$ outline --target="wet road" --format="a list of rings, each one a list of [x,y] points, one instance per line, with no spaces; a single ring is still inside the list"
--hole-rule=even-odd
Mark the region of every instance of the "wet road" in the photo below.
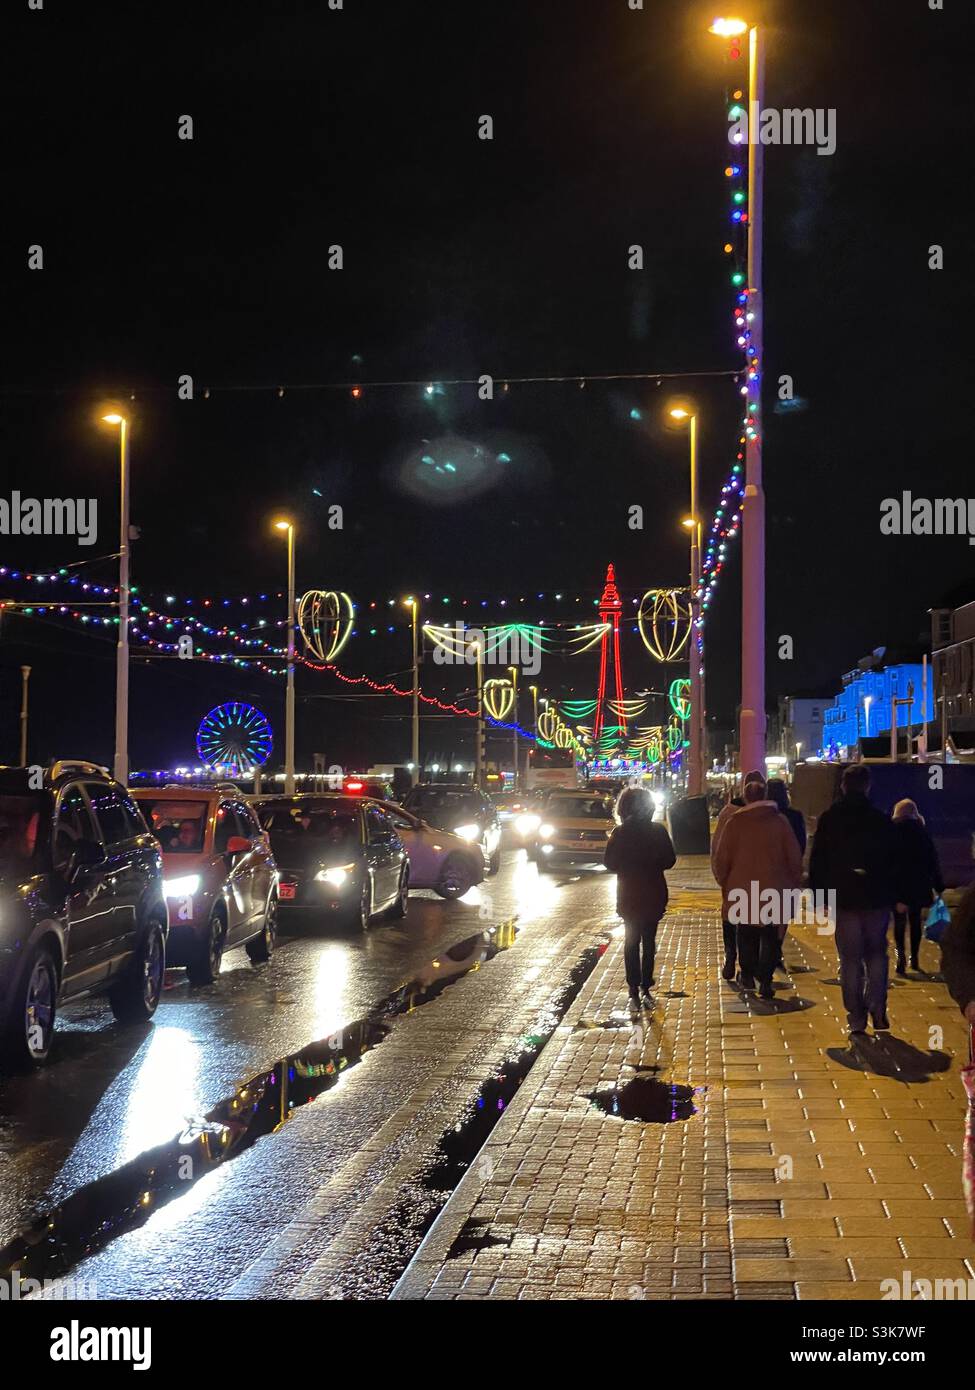
[[[172,972],[154,1022],[146,1028],[120,1028],[103,1002],[95,999],[67,1008],[59,1021],[56,1048],[48,1067],[29,1076],[0,1078],[0,1246],[36,1216],[91,1181],[113,1171],[142,1152],[168,1140],[259,1070],[367,1014],[375,1004],[422,970],[438,952],[514,914],[523,925],[564,909],[565,875],[539,875],[518,850],[508,848],[501,872],[453,904],[428,893],[414,893],[406,921],[380,922],[361,935],[332,924],[293,924],[283,919],[280,944],[270,964],[253,967],[242,949],[227,954],[215,985],[191,990],[182,971]]]

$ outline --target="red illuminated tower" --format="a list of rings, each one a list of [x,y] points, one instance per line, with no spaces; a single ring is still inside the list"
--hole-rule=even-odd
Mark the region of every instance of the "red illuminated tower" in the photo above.
[[[623,740],[625,733],[625,722],[623,718],[623,690],[619,638],[619,628],[622,611],[622,602],[616,587],[614,567],[610,562],[607,571],[605,585],[599,606],[599,621],[608,625],[600,641],[600,670],[593,730],[593,745],[595,754],[606,753]],[[612,649],[612,658],[615,683],[615,700],[609,703],[610,719],[606,718],[607,702],[606,697],[607,667],[610,645]]]

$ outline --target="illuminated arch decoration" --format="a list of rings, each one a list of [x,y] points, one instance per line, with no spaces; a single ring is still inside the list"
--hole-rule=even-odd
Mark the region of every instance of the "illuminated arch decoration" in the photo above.
[[[549,705],[539,716],[537,723],[537,730],[539,737],[552,745],[555,741],[555,735],[560,722],[556,710]]]
[[[204,717],[199,726],[196,737],[196,748],[201,761],[213,770],[226,771],[234,776],[248,773],[252,767],[263,766],[269,758],[273,745],[273,737],[270,723],[265,715],[255,707],[247,703],[231,702],[214,707]]]
[[[326,664],[333,662],[344,647],[351,633],[354,619],[354,605],[348,593],[334,591],[310,590],[301,596],[297,604],[296,621],[307,650],[319,661]]]
[[[676,718],[672,718],[667,730],[667,743],[669,751],[672,753],[676,752],[682,748],[684,743],[683,729],[680,721]]]
[[[669,702],[674,713],[680,720],[685,721],[689,718],[691,709],[689,694],[691,683],[688,678],[679,678],[671,682],[668,692]]]
[[[637,619],[639,632],[646,648],[657,661],[664,663],[678,660],[687,645],[691,629],[691,615],[689,591],[685,589],[656,589],[645,592],[638,608]]]
[[[483,685],[483,702],[486,713],[492,718],[498,721],[505,721],[513,711],[515,700],[515,691],[511,682],[503,679],[490,679]]]

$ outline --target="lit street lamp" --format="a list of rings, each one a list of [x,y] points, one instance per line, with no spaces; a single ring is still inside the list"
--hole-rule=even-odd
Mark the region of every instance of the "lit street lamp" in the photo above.
[[[130,477],[128,443],[128,420],[119,413],[111,412],[102,416],[103,422],[119,427],[120,455],[120,534],[118,618],[119,624],[116,654],[116,686],[114,778],[125,786],[128,777],[129,635],[128,631],[130,584]]]
[[[288,593],[287,658],[285,730],[285,793],[291,795],[295,790],[295,700],[294,677],[295,638],[295,524],[288,520],[278,520],[275,524],[275,529],[287,533]]]
[[[512,790],[518,790],[518,784],[519,758],[517,725],[518,721],[518,692],[517,681],[518,667],[509,665],[508,669],[511,673],[513,693],[512,713],[513,725],[512,743],[513,749],[513,779]]]
[[[411,769],[419,766],[419,681],[418,658],[418,631],[417,627],[418,603],[415,597],[410,596],[403,601],[405,606],[411,609],[413,682],[412,699],[412,712]]]
[[[747,281],[745,289],[751,333],[748,369],[746,373],[745,488],[742,518],[742,623],[741,700],[739,738],[739,758],[741,769],[764,768],[766,737],[765,689],[765,506],[762,471],[761,383],[763,366],[762,228],[763,212],[764,150],[755,127],[761,112],[764,90],[764,54],[757,27],[739,18],[726,17],[714,19],[709,32],[729,40],[749,32]]]

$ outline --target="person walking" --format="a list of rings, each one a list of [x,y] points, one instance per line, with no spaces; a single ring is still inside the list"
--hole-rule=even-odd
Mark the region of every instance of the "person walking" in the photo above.
[[[638,1009],[641,999],[645,1007],[653,1006],[649,991],[655,985],[654,971],[657,928],[667,906],[668,891],[664,872],[676,863],[676,855],[666,826],[653,820],[654,804],[649,792],[643,787],[630,787],[623,791],[616,806],[620,823],[609,836],[604,855],[605,868],[617,874],[617,910],[625,925],[624,962],[631,1009]]]
[[[723,978],[728,981],[734,981],[737,967],[737,931],[735,925],[728,919],[728,907],[726,896],[722,892],[722,927],[725,958],[721,973]],[[732,816],[745,805],[744,795],[731,798],[719,813],[711,842],[710,855],[712,873],[717,879],[716,868],[716,851],[723,832]],[[759,771],[751,771],[745,775],[743,787],[753,783],[764,784],[765,779]]]
[[[966,891],[941,939],[942,967],[948,990],[971,1028],[975,1029],[975,884],[971,884]]]
[[[791,806],[788,789],[784,781],[777,778],[770,778],[767,784],[767,793],[769,800],[773,801],[789,823],[798,841],[801,857],[805,854],[807,840],[805,818],[802,813]],[[788,924],[785,924],[777,943],[777,958],[774,968],[788,974],[784,960],[783,947]]]
[[[920,969],[918,956],[922,935],[922,910],[932,905],[935,896],[940,896],[944,888],[938,854],[915,802],[910,799],[903,799],[895,804],[892,814],[892,825],[895,867],[897,876],[894,918],[894,934],[897,953],[896,971],[899,976],[906,976],[906,939],[908,924],[910,929],[910,966],[915,973]]]
[[[841,798],[820,815],[810,854],[809,883],[814,892],[835,893],[835,933],[843,998],[851,1039],[866,1033],[868,1013],[876,1033],[890,1030],[887,1015],[888,971],[887,926],[895,899],[895,872],[892,822],[869,802],[870,773],[865,763],[848,765],[841,778]]]
[[[761,998],[773,999],[772,977],[776,962],[779,936],[787,920],[786,908],[800,884],[802,860],[796,837],[774,802],[767,800],[765,781],[752,781],[744,786],[745,805],[728,820],[717,846],[714,871],[726,903],[729,922],[737,927],[737,945],[743,989],[754,990],[757,979]]]

